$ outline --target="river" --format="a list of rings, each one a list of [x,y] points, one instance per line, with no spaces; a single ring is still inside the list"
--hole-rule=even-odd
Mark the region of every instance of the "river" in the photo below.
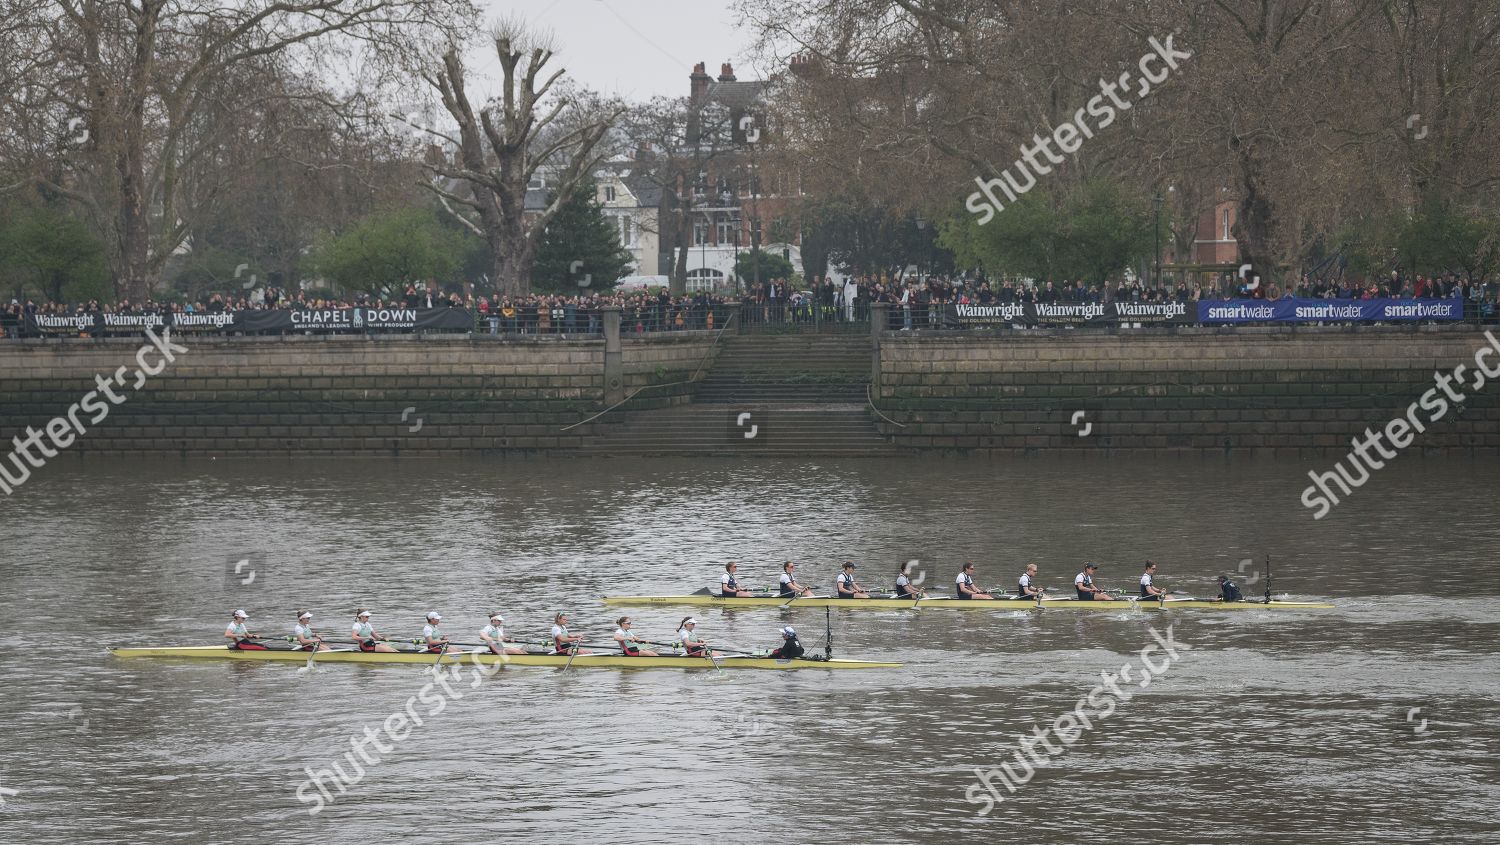
[[[0,759],[0,840],[19,842],[674,842],[1148,842],[1493,843],[1500,839],[1500,516],[1491,461],[1406,455],[1317,522],[1298,500],[1308,472],[1331,461],[1099,458],[776,461],[570,460],[498,461],[58,461],[0,504],[0,703],[6,716]],[[265,664],[110,657],[106,645],[216,644],[233,608],[249,610],[252,629],[287,634],[295,607],[310,606],[322,631],[346,634],[354,606],[370,606],[385,633],[414,636],[430,608],[459,639],[473,640],[489,609],[504,609],[512,634],[542,637],[557,609],[593,640],[609,636],[617,612],[598,603],[600,594],[688,592],[716,580],[724,560],[740,560],[743,583],[769,584],[785,559],[823,586],[851,558],[866,585],[888,584],[905,560],[926,583],[950,589],[960,561],[975,561],[981,583],[1012,585],[1025,562],[1039,563],[1043,583],[1065,588],[1084,559],[1101,560],[1104,585],[1132,587],[1150,556],[1164,585],[1205,597],[1222,571],[1258,594],[1269,554],[1276,594],[1332,600],[1335,610],[1218,612],[833,611],[834,655],[906,661],[900,670],[765,672],[511,669],[469,681],[317,812],[296,791],[433,680],[425,667]],[[1022,737],[1051,724],[1160,636],[1182,644],[1153,678],[1116,697],[1025,782],[986,794],[975,775],[1013,760]],[[821,651],[826,627],[821,609],[705,609],[699,633],[729,647],[771,646],[786,623]],[[667,639],[687,609],[661,606],[632,613],[638,634]]]

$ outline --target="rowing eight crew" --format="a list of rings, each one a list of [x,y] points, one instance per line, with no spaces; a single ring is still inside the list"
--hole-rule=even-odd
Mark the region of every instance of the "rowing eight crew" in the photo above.
[[[1080,600],[1118,600],[1117,595],[1098,586],[1093,579],[1100,566],[1095,563],[1086,563],[1074,579],[1076,597]],[[998,597],[978,587],[974,580],[975,564],[965,563],[955,579],[955,598],[965,600],[994,600]],[[855,579],[856,564],[845,561],[835,583],[837,597],[843,599],[869,599],[872,593]],[[1043,599],[1046,589],[1037,583],[1038,565],[1027,564],[1013,595],[1001,595],[1005,599]],[[794,564],[789,561],[783,564],[778,597],[787,599],[813,595],[813,588],[796,580]],[[720,596],[724,598],[755,597],[761,594],[740,587],[737,581],[738,564],[730,561],[721,577]],[[1163,600],[1171,593],[1155,584],[1156,564],[1148,559],[1140,579],[1138,599]],[[907,574],[907,567],[903,566],[897,575],[892,597],[900,599],[916,599],[925,597],[925,592],[914,585]],[[1219,575],[1220,601],[1244,601],[1239,589],[1226,575]]]
[[[632,620],[627,616],[616,620],[617,628],[613,637],[625,656],[657,657],[657,653],[641,646],[654,645],[679,648],[689,657],[719,658],[724,654],[708,649],[708,642],[696,633],[698,621],[693,617],[684,618],[679,625],[676,643],[656,643],[641,639],[631,632]],[[395,653],[399,650],[387,643],[387,638],[372,627],[370,610],[358,609],[350,635],[361,652]],[[480,640],[495,654],[519,655],[529,653],[504,632],[504,617],[497,612],[490,616],[489,623],[480,632]],[[244,609],[236,609],[223,635],[232,641],[229,648],[241,650],[269,650],[247,626],[248,614]],[[584,636],[568,632],[566,613],[558,612],[551,630],[552,655],[592,654],[580,646]],[[291,639],[298,651],[329,651],[330,647],[311,627],[312,614],[308,611],[299,611]],[[435,654],[445,651],[452,643],[439,626],[443,616],[435,612],[429,612],[418,644],[423,644],[422,652]],[[794,629],[787,626],[780,629],[782,644],[770,651],[769,658],[788,659],[802,656],[805,652]]]

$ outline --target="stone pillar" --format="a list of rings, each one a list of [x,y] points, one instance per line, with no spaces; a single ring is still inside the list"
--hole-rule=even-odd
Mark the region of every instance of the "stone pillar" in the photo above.
[[[622,316],[621,308],[617,306],[607,306],[602,309],[603,317],[602,323],[605,340],[604,369],[604,400],[606,406],[611,406],[624,400],[625,396],[623,381],[623,360],[620,329]]]
[[[881,385],[880,378],[881,374],[880,357],[882,334],[886,331],[890,316],[890,304],[883,302],[874,302],[871,306],[871,351],[872,355],[871,370],[871,377],[872,395],[878,397]]]

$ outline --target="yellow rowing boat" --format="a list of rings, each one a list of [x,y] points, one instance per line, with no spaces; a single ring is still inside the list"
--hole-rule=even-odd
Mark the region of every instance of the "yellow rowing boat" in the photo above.
[[[580,654],[572,658],[571,666],[578,668],[659,668],[710,669],[716,666],[727,669],[866,669],[899,668],[902,663],[838,659],[811,659],[806,657],[786,660],[744,656],[726,656],[712,661],[705,657],[666,656],[648,657],[630,657],[619,654]],[[316,663],[413,664],[464,664],[562,667],[568,664],[569,656],[546,654],[498,655],[482,651],[453,651],[442,656],[413,652],[391,653],[336,649],[317,653]],[[119,657],[134,657],[306,662],[312,653],[306,651],[286,649],[240,650],[222,646],[185,646],[172,647],[113,648],[110,653]]]
[[[1180,609],[1263,610],[1328,609],[1335,607],[1330,603],[1273,600],[1226,602],[1215,599],[1169,598],[1164,601],[1123,598],[1111,600],[1079,600],[1071,597],[1047,598],[1041,601],[1010,596],[998,596],[993,600],[958,599],[951,597],[934,597],[919,599],[880,597],[853,599],[819,596],[788,598],[776,596],[725,597],[702,591],[693,594],[650,596],[603,596],[602,600],[605,605],[627,606],[682,605],[705,607],[767,607],[834,608],[880,610],[928,608],[963,610],[1014,611],[1074,609],[1085,610],[1175,610]]]

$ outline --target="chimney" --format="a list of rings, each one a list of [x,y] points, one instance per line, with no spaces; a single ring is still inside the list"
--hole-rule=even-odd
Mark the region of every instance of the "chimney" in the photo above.
[[[793,74],[804,79],[813,77],[817,74],[819,67],[815,59],[807,54],[800,54],[792,57],[790,61],[790,69]]]
[[[706,66],[704,62],[699,62],[694,67],[690,79],[690,98],[694,101],[701,101],[713,79],[706,74]]]
[[[718,78],[718,82],[735,82],[736,78],[733,72],[732,65],[726,62],[721,65],[721,72]]]

